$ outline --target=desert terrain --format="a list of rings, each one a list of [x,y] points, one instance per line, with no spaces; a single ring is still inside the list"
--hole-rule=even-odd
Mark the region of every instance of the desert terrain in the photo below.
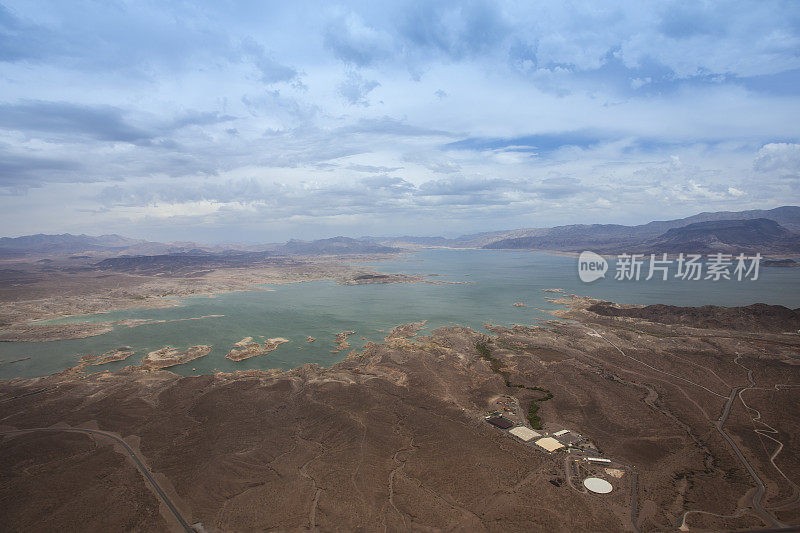
[[[749,330],[724,327],[722,308],[704,308],[707,319],[684,323],[682,317],[697,310],[632,307],[554,293],[564,307],[553,320],[536,326],[490,327],[491,335],[460,327],[439,328],[430,335],[407,338],[419,324],[398,328],[388,343],[371,343],[328,369],[308,365],[289,371],[250,371],[183,378],[166,370],[138,367],[86,375],[73,371],[36,379],[4,381],[0,386],[0,504],[7,528],[18,531],[47,529],[244,531],[257,530],[383,531],[404,530],[535,531],[718,531],[800,526],[799,456],[800,342],[797,322],[773,322],[788,310],[750,306],[734,310],[752,326]],[[550,453],[485,422],[499,403],[509,410],[528,410],[536,401],[543,432],[552,436],[567,428],[591,442],[591,447],[566,447]],[[610,494],[590,494],[580,482],[588,476],[599,477],[614,486]],[[599,465],[588,460],[589,455],[610,461]],[[553,396],[542,402],[543,388]]]

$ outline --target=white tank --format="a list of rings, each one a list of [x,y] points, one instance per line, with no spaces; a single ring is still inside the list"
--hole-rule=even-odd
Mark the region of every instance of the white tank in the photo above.
[[[612,485],[609,482],[602,479],[593,477],[590,477],[585,479],[583,483],[586,488],[590,491],[596,493],[603,494],[610,493],[613,489]]]

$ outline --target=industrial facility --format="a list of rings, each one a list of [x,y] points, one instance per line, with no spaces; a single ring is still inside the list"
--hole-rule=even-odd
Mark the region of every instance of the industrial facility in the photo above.
[[[560,431],[553,433],[553,437],[557,439],[561,443],[565,446],[573,446],[579,444],[585,440],[582,436],[569,430],[565,429]]]
[[[490,424],[501,429],[508,429],[514,426],[514,423],[510,420],[500,415],[486,417],[486,421]]]
[[[565,446],[553,437],[545,437],[537,440],[535,444],[547,451],[552,452],[564,447]]]
[[[519,441],[531,445],[535,444],[538,448],[549,453],[564,449],[568,452],[576,451],[585,452],[596,452],[594,445],[579,434],[567,429],[562,429],[551,434],[538,432],[527,426],[518,412],[513,409],[510,400],[506,398],[502,398],[494,403],[501,408],[490,412],[484,418],[489,424],[502,430],[506,430],[510,435]],[[610,463],[610,460],[594,457],[584,458],[587,462],[598,463]]]
[[[541,436],[541,434],[531,429],[524,426],[517,426],[508,431],[509,433],[520,439],[525,442],[527,442],[533,439]]]

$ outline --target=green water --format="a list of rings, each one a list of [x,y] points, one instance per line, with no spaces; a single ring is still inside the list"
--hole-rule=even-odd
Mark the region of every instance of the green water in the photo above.
[[[679,305],[745,305],[758,302],[800,307],[800,269],[763,268],[758,281],[616,281],[608,277],[586,285],[577,278],[575,257],[527,252],[468,250],[427,250],[401,259],[368,264],[372,268],[385,272],[433,275],[432,281],[473,282],[469,284],[379,284],[342,286],[330,281],[264,286],[274,290],[219,294],[214,297],[198,296],[178,300],[180,308],[127,310],[65,320],[100,322],[127,319],[173,320],[219,314],[224,317],[128,327],[119,325],[110,333],[90,338],[38,343],[0,343],[0,379],[46,375],[74,366],[81,354],[99,354],[121,346],[130,346],[139,351],[125,361],[90,367],[86,371],[114,370],[140,362],[146,352],[169,345],[179,348],[202,344],[213,345],[210,355],[170,369],[183,375],[249,369],[292,368],[309,362],[328,366],[342,359],[350,349],[332,355],[335,334],[349,329],[358,332],[349,338],[353,348],[360,348],[366,340],[380,341],[394,325],[427,319],[427,332],[439,326],[459,324],[479,328],[487,321],[505,325],[534,323],[536,319],[551,318],[533,308],[555,309],[545,298],[553,295],[541,291],[546,288],[562,288],[569,292],[625,303],[641,304],[660,303]],[[234,343],[250,335],[256,340],[282,336],[291,340],[268,354],[237,362],[224,359]],[[512,303],[522,301],[530,307],[513,307]],[[316,343],[305,343],[306,336],[316,337]],[[29,360],[10,363],[28,356]]]

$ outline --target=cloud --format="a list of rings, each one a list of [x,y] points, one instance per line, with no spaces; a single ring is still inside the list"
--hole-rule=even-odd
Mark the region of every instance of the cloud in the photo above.
[[[431,2],[420,1],[409,4],[400,27],[400,35],[410,44],[420,49],[437,52],[453,60],[460,60],[466,57],[473,57],[482,53],[490,52],[507,38],[510,28],[497,4],[481,1],[453,2]]]
[[[56,35],[39,25],[26,22],[15,15],[11,10],[0,4],[0,62],[13,62],[29,60],[38,60],[48,56],[56,54],[59,48],[64,52],[63,43],[59,43],[60,39]],[[53,46],[59,44],[63,46]]]
[[[381,21],[382,25],[373,25],[365,21],[357,12],[336,13],[328,22],[324,30],[324,45],[334,56],[349,65],[364,67],[394,60],[403,62],[411,69],[425,56],[434,55],[456,61],[493,52],[497,45],[503,42],[511,29],[503,14],[496,5],[482,0],[474,0],[463,2],[440,2],[436,3],[416,1],[399,4],[389,21]]]
[[[328,23],[324,31],[324,44],[338,58],[346,63],[359,66],[367,66],[388,58],[392,55],[391,37],[386,33],[367,26],[357,14],[351,13],[337,16]]]
[[[575,195],[580,192],[580,180],[568,177],[537,179],[522,179],[518,178],[508,179],[476,177],[472,178],[457,176],[452,178],[431,180],[419,185],[419,195],[444,197],[449,196],[469,197],[471,202],[489,204],[496,203],[516,203],[536,198],[553,199],[560,199]]]
[[[122,3],[99,3],[76,5],[57,2],[45,2],[45,6],[19,2],[13,10],[0,5],[0,61],[11,63],[25,62],[30,64],[64,66],[87,72],[125,72],[129,75],[146,78],[161,72],[173,74],[199,58],[210,59],[231,58],[234,54],[233,42],[215,29],[215,25],[207,23],[197,11],[185,5],[163,3],[157,6],[129,5]]]
[[[419,189],[421,194],[427,196],[456,196],[487,192],[488,191],[494,192],[499,190],[508,188],[511,182],[495,178],[466,178],[461,176],[451,178],[431,180],[420,185]]]
[[[800,121],[800,26],[794,4],[777,0],[735,3],[675,1],[656,5],[624,0],[613,5],[582,2],[492,3],[480,0],[428,2],[404,0],[387,4],[344,2],[341,7],[310,9],[280,3],[261,10],[250,4],[209,2],[113,3],[6,0],[0,10],[0,194],[17,194],[0,198],[0,226],[15,232],[68,227],[89,231],[101,224],[137,228],[126,221],[176,221],[159,227],[191,239],[197,228],[249,229],[259,237],[277,226],[291,238],[297,220],[314,229],[343,220],[369,228],[429,223],[455,232],[582,221],[644,222],[659,204],[663,217],[687,215],[696,210],[768,207],[800,195],[796,126]],[[102,211],[101,223],[84,214]]]
[[[450,174],[460,172],[462,169],[461,165],[455,160],[445,155],[438,151],[428,152],[415,151],[407,153],[403,155],[403,161],[415,164],[422,166],[428,170],[438,174]]]
[[[349,164],[346,168],[353,171],[375,174],[383,174],[393,172],[401,169],[403,167],[393,167],[379,166],[356,164]]]
[[[390,191],[394,193],[403,193],[413,191],[415,188],[413,184],[401,178],[395,177],[391,177],[387,175],[378,176],[362,179],[360,182],[371,189],[376,189]]]
[[[719,25],[715,24],[714,15],[706,6],[693,2],[677,2],[665,10],[658,24],[658,30],[666,36],[677,39],[685,39],[698,36],[713,34],[721,35],[723,31]]]
[[[358,133],[362,134],[367,133],[383,135],[390,135],[411,137],[422,136],[442,136],[451,137],[455,134],[442,130],[429,128],[420,126],[416,126],[399,119],[384,115],[379,118],[362,118],[350,126],[343,127],[338,130],[339,133]]]
[[[757,153],[752,167],[757,171],[763,173],[776,173],[787,177],[800,178],[800,144],[790,143],[770,143],[763,146]]]
[[[246,37],[242,39],[241,48],[244,56],[250,60],[259,72],[261,81],[266,84],[272,84],[280,82],[299,82],[299,75],[296,69],[282,64],[276,61],[264,48],[264,47],[251,37]]]
[[[540,198],[554,199],[561,199],[576,195],[581,191],[581,180],[571,177],[556,177],[534,181],[525,188],[529,191],[536,192]]]
[[[161,138],[156,144],[162,147],[174,147],[175,143],[170,139],[164,138],[181,129],[192,126],[208,126],[233,121],[236,117],[215,112],[203,112],[192,110],[183,111],[168,120],[152,117],[142,125],[134,125],[129,117],[130,113],[119,107],[107,105],[86,105],[63,102],[32,100],[22,100],[15,103],[0,103],[0,129],[16,131],[50,140],[70,143],[91,140],[107,142],[121,142],[139,145],[151,145]]]
[[[143,207],[153,205],[176,205],[197,202],[226,205],[232,210],[237,204],[241,211],[268,207],[286,217],[312,213],[337,214],[369,213],[377,215],[387,208],[410,213],[427,206],[472,205],[476,210],[486,206],[515,204],[538,198],[564,198],[577,193],[580,182],[571,178],[539,180],[459,177],[426,181],[418,186],[402,178],[385,174],[334,183],[278,184],[252,178],[239,180],[202,180],[158,181],[140,185],[118,184],[104,188],[96,198],[107,208],[122,207]]]
[[[357,72],[352,71],[348,72],[345,80],[339,84],[338,89],[339,94],[351,105],[358,105],[366,107],[370,105],[367,97],[369,93],[381,85],[377,81],[371,80],[367,80]]]
[[[283,187],[277,184],[270,185],[251,178],[236,180],[212,181],[204,180],[152,181],[146,184],[117,184],[103,188],[96,198],[105,206],[118,206],[133,207],[162,204],[175,205],[194,202],[229,203],[242,203],[258,201],[262,202],[280,193]]]
[[[15,104],[0,104],[0,128],[29,132],[36,132],[59,136],[80,135],[104,141],[114,141],[134,143],[146,142],[153,139],[154,134],[129,124],[125,117],[125,112],[118,107],[105,105],[99,106],[91,106],[61,102],[52,102],[33,100],[25,100]]]
[[[237,117],[231,115],[221,114],[218,112],[202,112],[193,110],[184,112],[171,120],[165,130],[175,130],[191,126],[201,126],[212,125],[236,120]]]
[[[310,124],[321,111],[318,105],[306,103],[285,94],[278,90],[270,90],[251,95],[247,94],[242,96],[241,101],[246,107],[247,111],[254,117],[269,118],[278,123],[283,127],[297,127]]]
[[[778,1],[751,3],[702,3],[682,1],[664,5],[661,13],[650,17],[654,26],[635,32],[620,44],[620,53],[627,66],[634,66],[645,60],[654,60],[670,68],[677,78],[687,78],[698,75],[720,74],[744,77],[771,74],[800,66],[800,61],[794,52],[800,44],[800,33],[795,16],[786,11],[790,4]],[[702,48],[703,54],[693,53]]]
[[[40,185],[44,180],[57,181],[73,181],[87,180],[86,174],[79,171],[85,170],[83,165],[77,161],[68,159],[23,151],[14,150],[7,146],[0,145],[0,190],[5,189],[20,192],[28,187]]]
[[[548,153],[566,147],[586,148],[612,139],[611,134],[601,134],[588,131],[555,132],[554,133],[534,134],[510,138],[488,138],[472,137],[446,144],[442,148],[446,150],[500,150],[537,153]]]

